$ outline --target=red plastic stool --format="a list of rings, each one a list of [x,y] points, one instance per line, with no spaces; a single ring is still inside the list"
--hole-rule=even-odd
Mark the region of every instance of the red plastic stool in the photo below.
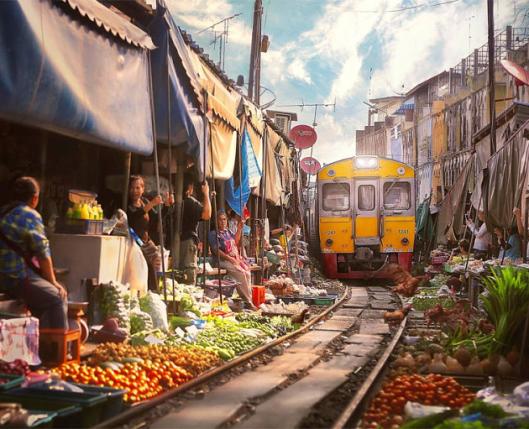
[[[67,330],[51,328],[41,328],[39,334],[39,353],[42,361],[45,366],[57,366],[66,363],[75,362],[80,363],[80,330]],[[71,343],[70,351],[68,348]]]

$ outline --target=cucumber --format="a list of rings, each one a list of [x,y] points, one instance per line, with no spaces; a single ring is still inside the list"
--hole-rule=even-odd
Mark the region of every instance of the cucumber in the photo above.
[[[126,357],[122,359],[122,363],[142,363],[145,361],[141,358],[137,357]]]

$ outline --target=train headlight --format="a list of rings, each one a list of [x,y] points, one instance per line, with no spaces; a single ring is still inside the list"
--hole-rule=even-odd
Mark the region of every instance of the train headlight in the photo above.
[[[327,239],[325,243],[327,247],[331,247],[333,243],[333,240],[329,238],[330,239]]]
[[[376,157],[357,157],[355,160],[355,164],[357,168],[367,169],[370,168],[376,168],[378,165],[378,161]]]
[[[401,240],[401,243],[406,246],[407,245],[409,244],[409,239],[405,237]]]

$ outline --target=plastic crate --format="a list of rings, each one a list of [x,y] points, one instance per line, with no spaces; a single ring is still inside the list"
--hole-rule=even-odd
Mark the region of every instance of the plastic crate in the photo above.
[[[6,380],[6,382],[2,383],[0,383],[0,391],[5,391],[14,388],[18,387],[24,382],[25,378],[24,376],[20,375],[8,374],[0,373],[0,380]]]
[[[90,427],[95,425],[102,421],[104,408],[108,399],[107,395],[97,392],[84,392],[82,393],[43,389],[44,383],[25,388],[21,388],[9,391],[10,393],[18,395],[31,397],[35,400],[40,399],[44,399],[67,404],[79,407],[79,412],[81,414],[71,421],[66,427]]]
[[[87,393],[102,394],[107,396],[107,400],[104,404],[101,416],[102,421],[109,419],[122,412],[124,408],[124,395],[126,394],[126,390],[100,386],[71,383],[81,388]]]
[[[103,235],[104,220],[95,220],[73,219],[62,219],[57,223],[56,230],[59,233],[71,234],[90,235]]]
[[[47,398],[41,395],[37,395],[21,392],[23,389],[9,390],[11,391],[0,392],[0,402],[6,402],[17,403],[30,412],[35,413],[48,412],[54,414],[53,419],[52,426],[57,428],[64,427],[70,427],[74,426],[79,427],[79,418],[82,410],[81,406],[70,402],[58,400],[51,398]]]

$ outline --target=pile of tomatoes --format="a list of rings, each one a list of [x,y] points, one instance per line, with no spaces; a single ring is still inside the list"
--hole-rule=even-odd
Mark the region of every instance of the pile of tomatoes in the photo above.
[[[176,387],[190,380],[194,377],[183,368],[170,361],[158,362],[144,361],[140,363],[128,363],[121,366],[119,370],[74,363],[62,365],[52,371],[64,380],[85,384],[89,384],[116,388],[126,390],[124,398],[125,402],[132,403],[148,400],[160,394],[165,390]]]
[[[375,428],[380,426],[384,428],[398,428],[403,422],[404,405],[409,401],[427,405],[436,405],[447,406],[451,408],[460,408],[475,400],[475,394],[461,385],[454,378],[430,373],[428,376],[412,375],[401,375],[384,384],[381,390],[371,403],[363,418],[363,427],[370,428]]]

